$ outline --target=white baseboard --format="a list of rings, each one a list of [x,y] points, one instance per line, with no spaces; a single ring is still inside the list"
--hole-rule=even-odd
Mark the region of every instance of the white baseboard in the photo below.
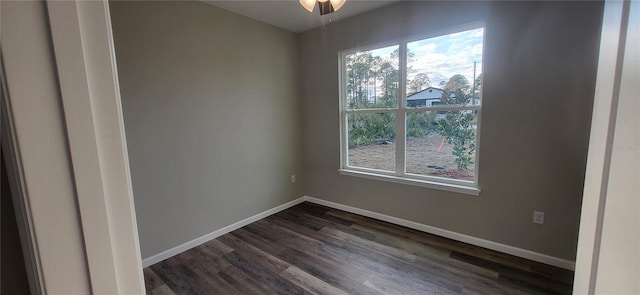
[[[459,241],[504,253],[551,265],[566,269],[575,270],[575,262],[495,242],[454,232],[383,214],[354,207],[324,200],[308,196],[304,196],[255,215],[240,221],[224,227],[202,236],[142,260],[142,266],[147,267],[176,255],[223,235],[266,217],[289,208],[305,201],[356,214],[395,224],[409,228]]]
[[[142,266],[147,267],[181,253],[195,247],[214,239],[225,234],[240,228],[254,222],[289,208],[305,201],[305,197],[301,197],[294,200],[257,214],[245,219],[224,227],[202,236],[177,246],[142,260]]]
[[[314,203],[360,215],[387,222],[428,233],[489,249],[516,256],[570,270],[575,270],[575,262],[511,246],[479,238],[462,234],[415,222],[371,211],[345,205],[320,199],[308,196],[304,196],[302,200]]]

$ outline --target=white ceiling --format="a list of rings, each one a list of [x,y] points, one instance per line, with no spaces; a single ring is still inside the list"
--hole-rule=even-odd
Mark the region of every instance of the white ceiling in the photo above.
[[[378,0],[374,1],[362,0],[347,0],[343,7],[339,10],[333,13],[322,16],[319,15],[319,8],[316,6],[311,14],[299,4],[297,0],[281,0],[277,1],[269,0],[238,0],[234,1],[224,0],[200,0],[209,4],[255,19],[284,29],[290,31],[298,33],[333,22],[399,1],[400,0]]]

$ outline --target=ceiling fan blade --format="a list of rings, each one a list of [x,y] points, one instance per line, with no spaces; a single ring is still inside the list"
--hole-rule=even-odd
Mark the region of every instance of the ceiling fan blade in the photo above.
[[[346,0],[330,0],[331,3],[333,7],[334,11],[337,11],[345,4]]]
[[[316,0],[299,0],[299,2],[304,8],[310,12],[312,12],[315,6]]]

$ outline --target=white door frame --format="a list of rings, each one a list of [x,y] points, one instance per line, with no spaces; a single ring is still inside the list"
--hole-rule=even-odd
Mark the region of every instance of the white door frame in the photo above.
[[[2,55],[5,64],[6,92],[3,98],[3,140],[13,181],[12,193],[18,200],[17,213],[26,226],[21,235],[28,246],[25,254],[31,265],[27,264],[33,294],[144,294],[144,285],[124,129],[108,3],[104,1],[1,2],[3,46]]]
[[[638,42],[640,31],[638,27],[639,0],[607,0],[604,5],[601,40],[588,155],[583,197],[573,294],[637,294],[640,290],[640,284],[637,280],[640,276],[640,215],[638,207],[640,193],[637,170],[640,165],[640,151],[635,140],[640,137],[640,125],[637,119],[637,110],[623,108],[638,104],[638,72],[640,52]],[[620,165],[621,156],[624,164]]]
[[[19,160],[20,156],[16,141],[16,137],[8,95],[6,79],[4,69],[4,63],[0,55],[0,79],[1,85],[0,102],[0,123],[1,141],[5,165],[15,214],[17,220],[18,232],[23,253],[28,283],[30,288],[31,294],[42,294],[44,290],[43,274],[36,245],[37,241],[35,237],[34,224],[28,200],[25,196],[26,191],[23,168]]]

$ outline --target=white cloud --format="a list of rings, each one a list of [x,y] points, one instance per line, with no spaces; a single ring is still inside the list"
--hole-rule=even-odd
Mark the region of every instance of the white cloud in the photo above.
[[[478,62],[476,69],[476,77],[481,73],[481,63],[483,47],[483,29],[461,32],[420,41],[414,43],[410,43],[410,49],[415,55],[415,60],[409,64],[416,72],[409,74],[408,78],[410,79],[418,73],[424,73],[435,76],[431,79],[433,84],[437,84],[437,77],[443,76],[449,78],[456,74],[461,74],[467,77],[470,82],[473,80],[474,62]]]

